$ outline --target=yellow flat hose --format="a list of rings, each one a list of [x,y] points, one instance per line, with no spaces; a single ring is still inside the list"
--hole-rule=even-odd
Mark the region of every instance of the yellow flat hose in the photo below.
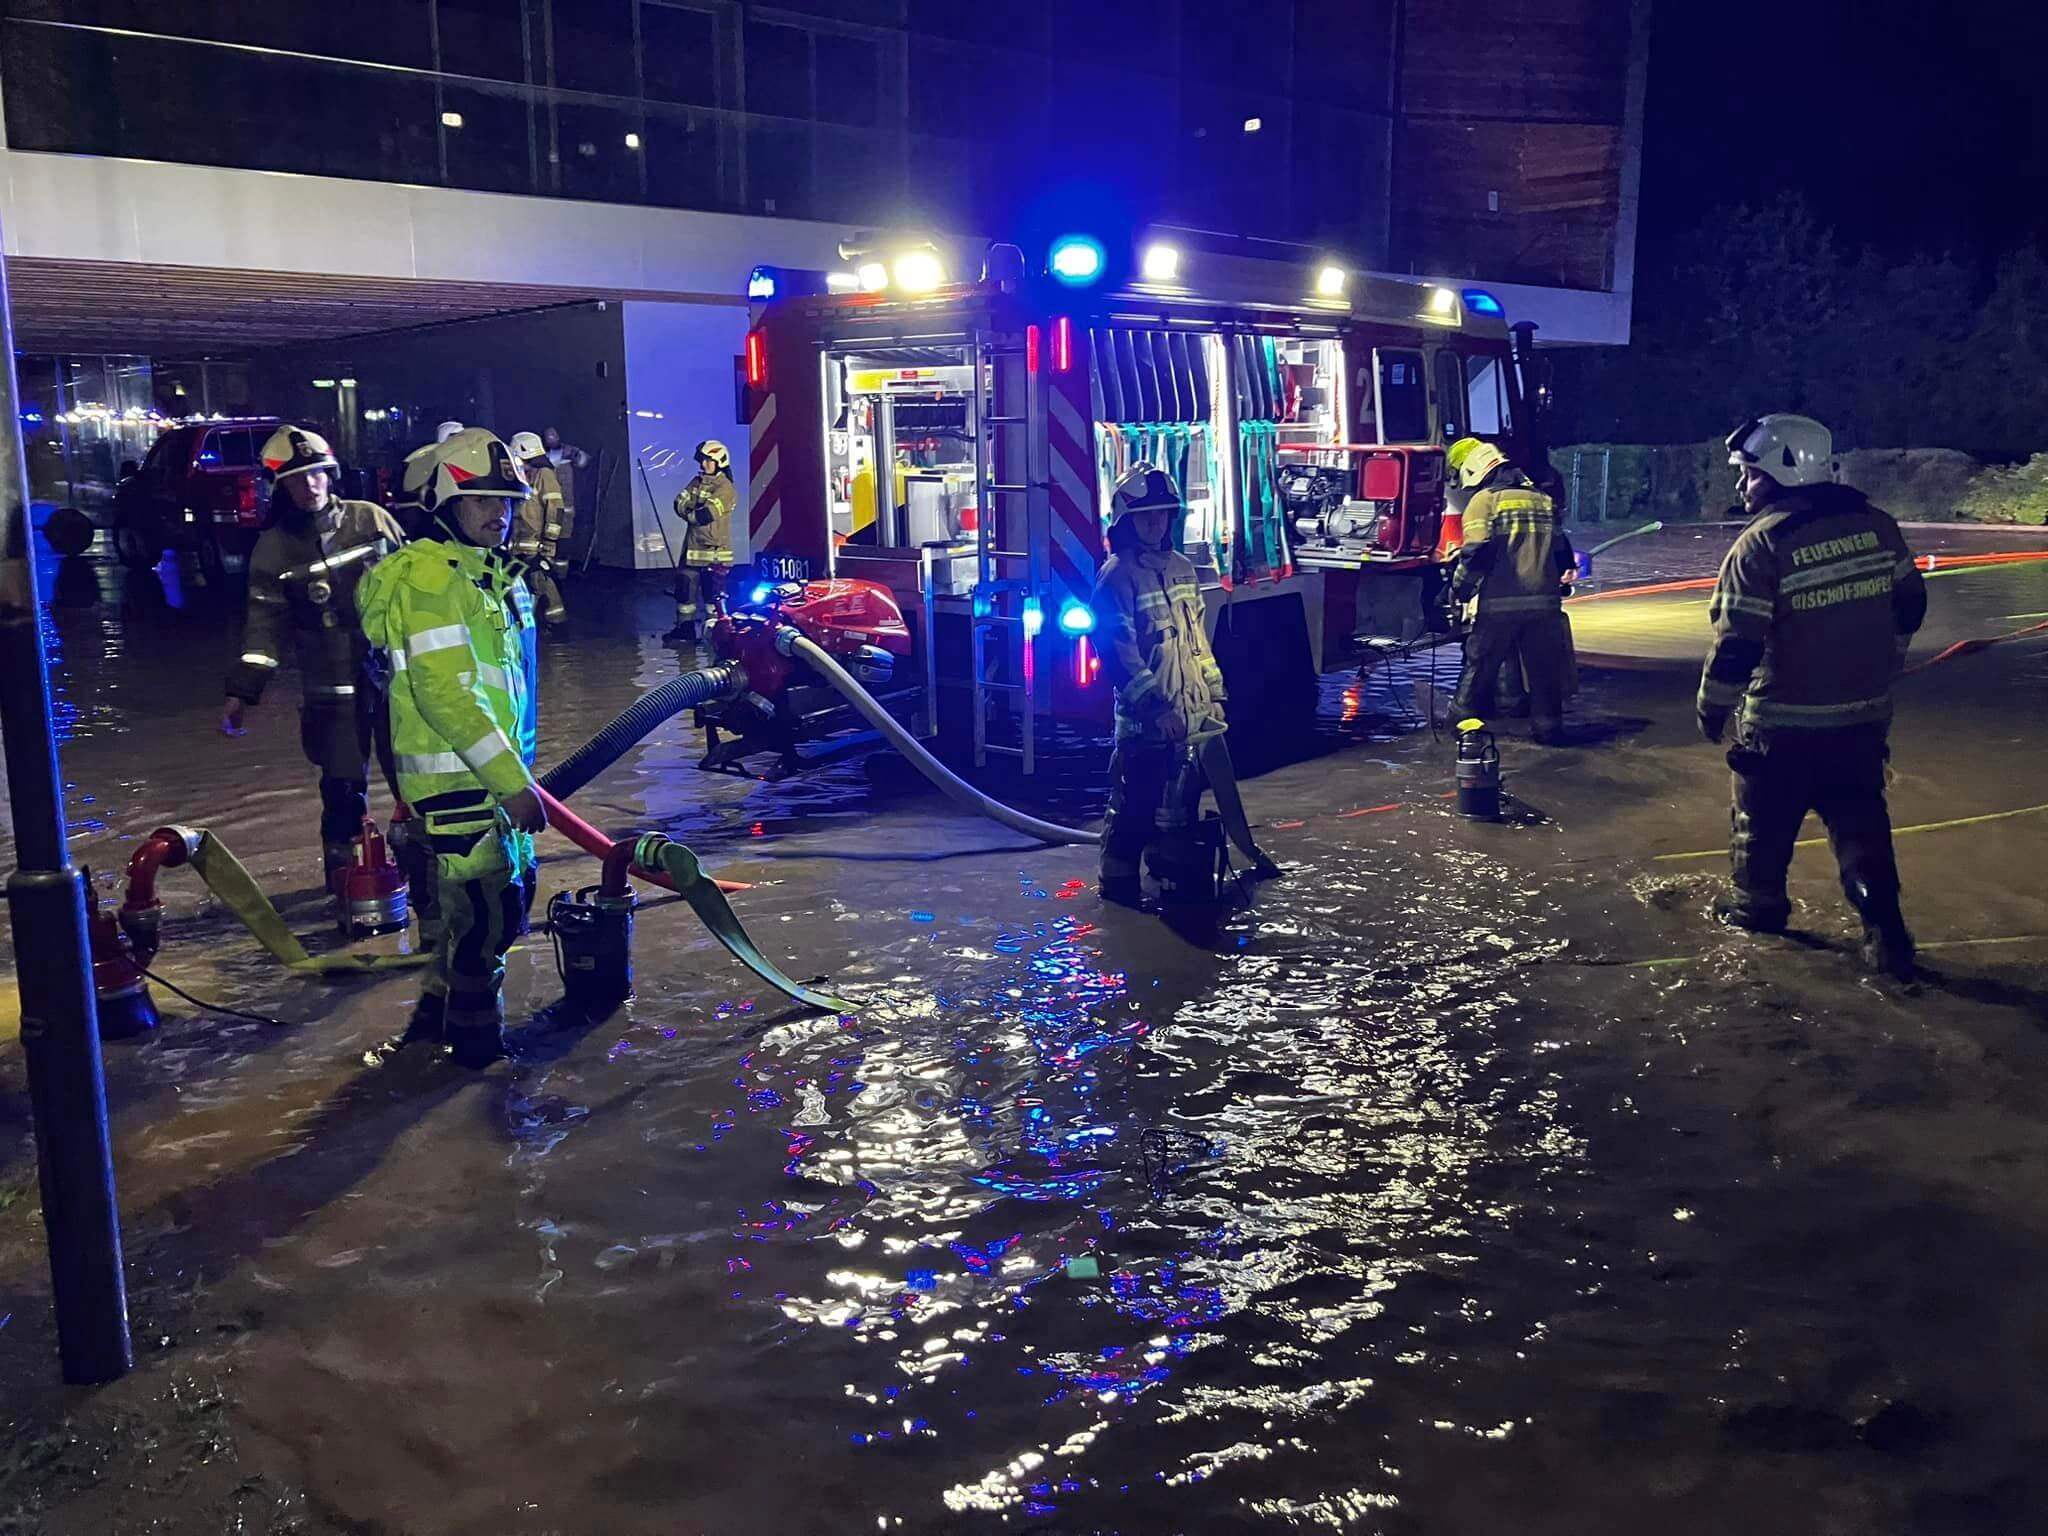
[[[1893,829],[1894,837],[1981,824],[2048,811],[2048,804],[2038,804],[2027,807]],[[1710,850],[1654,855],[1655,862],[1684,861],[1728,856],[1728,849],[1724,847]],[[1825,845],[1827,838],[1800,839],[1794,844],[1795,848]]]
[[[306,950],[239,860],[209,831],[202,831],[196,848],[188,860],[212,894],[238,918],[271,956],[295,973],[327,975],[364,973],[414,968],[430,963],[430,954],[372,955],[344,952],[313,955]]]

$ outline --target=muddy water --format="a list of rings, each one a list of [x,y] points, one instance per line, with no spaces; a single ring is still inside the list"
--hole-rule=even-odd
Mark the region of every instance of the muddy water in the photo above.
[[[1688,742],[1690,678],[1591,674],[1575,750],[1506,743],[1514,821],[1473,827],[1450,814],[1448,762],[1413,711],[1429,661],[1330,683],[1325,722],[1246,794],[1292,876],[1199,943],[1095,902],[1086,851],[1021,848],[859,754],[784,786],[695,775],[688,733],[669,730],[578,798],[613,830],[659,825],[757,888],[737,899],[756,936],[797,973],[828,972],[856,1011],[824,1020],[783,1011],[671,907],[640,914],[637,998],[596,1030],[549,1029],[553,961],[538,942],[513,955],[510,1002],[533,1025],[523,1062],[476,1082],[421,1064],[378,1078],[352,1063],[408,1006],[403,978],[343,989],[283,979],[175,876],[163,972],[196,994],[293,1021],[288,1029],[199,1016],[172,998],[155,1039],[110,1050],[143,1370],[89,1398],[55,1393],[32,1196],[0,1214],[0,1411],[17,1455],[0,1491],[50,1530],[671,1531],[721,1528],[1430,1531],[2025,1530],[2048,1509],[2031,1282],[2043,1258],[2042,948],[2006,941],[2042,934],[2042,817],[1901,837],[1910,905],[1939,976],[1910,998],[1859,982],[1824,860],[1798,864],[1802,938],[1759,946],[1704,921],[1717,864],[1656,857],[1712,849],[1726,834],[1715,755]],[[311,809],[285,698],[235,743],[210,732],[231,626],[207,594],[56,612],[75,804],[93,796],[77,852],[111,870],[133,838],[168,817],[212,825],[313,933]],[[2048,681],[2048,646],[2019,641],[1907,682],[1893,807],[1902,826],[2048,803],[2023,701]],[[650,641],[660,602],[586,586],[577,636],[546,651],[543,758],[554,758],[675,662]],[[2048,608],[2048,579],[1935,584],[1943,623]],[[594,866],[555,847],[545,886],[587,884]],[[0,1053],[5,1113],[19,1126],[18,1057]]]

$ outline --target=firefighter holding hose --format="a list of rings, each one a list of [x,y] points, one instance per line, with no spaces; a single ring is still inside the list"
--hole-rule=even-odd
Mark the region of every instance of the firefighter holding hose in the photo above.
[[[352,846],[366,815],[370,765],[381,721],[375,687],[367,671],[369,648],[354,620],[356,588],[372,566],[406,542],[397,521],[374,503],[344,500],[331,493],[338,464],[325,439],[305,427],[280,426],[262,447],[262,460],[274,481],[271,519],[250,554],[247,613],[240,659],[227,675],[222,731],[240,737],[247,708],[259,705],[289,649],[298,664],[303,692],[300,739],[304,756],[319,771],[320,827],[325,881],[331,890],[352,859]]]
[[[1199,741],[1224,729],[1225,684],[1205,631],[1205,610],[1194,565],[1172,545],[1174,527],[1184,510],[1178,488],[1164,470],[1143,463],[1128,470],[1114,489],[1108,559],[1100,570],[1092,601],[1099,625],[1102,663],[1116,688],[1116,740],[1102,842],[1099,892],[1106,901],[1134,907],[1142,904],[1141,863],[1165,809],[1169,822],[1179,826],[1197,813],[1203,782],[1194,755]]]
[[[504,955],[526,928],[535,871],[533,836],[548,824],[531,772],[531,600],[515,565],[500,555],[518,507],[532,495],[523,470],[505,443],[482,428],[470,428],[407,459],[407,487],[429,521],[425,534],[378,568],[357,592],[364,630],[388,658],[390,728],[401,795],[421,819],[434,858],[435,958],[409,1026],[397,1045],[444,1041],[459,1065],[480,1069],[502,1057]]]
[[[684,529],[684,551],[676,573],[674,593],[677,609],[676,626],[663,638],[669,643],[683,645],[695,643],[716,602],[723,598],[726,575],[733,560],[731,524],[738,497],[728,448],[718,440],[704,440],[694,450],[699,472],[675,498],[674,510]]]
[[[562,484],[538,433],[525,431],[513,434],[509,447],[525,472],[534,492],[518,509],[511,546],[512,553],[524,563],[529,584],[539,603],[539,622],[552,629],[566,623],[567,612],[558,581],[557,553],[565,534],[565,499]]]
[[[1724,560],[1709,609],[1714,635],[1696,700],[1701,733],[1716,744],[1734,719],[1731,858],[1734,895],[1719,911],[1725,922],[1754,932],[1782,933],[1790,917],[1787,877],[1797,835],[1809,809],[1820,814],[1836,854],[1843,889],[1863,922],[1862,956],[1870,967],[1906,981],[1914,974],[1914,943],[1903,917],[1885,790],[1892,686],[1926,611],[1925,584],[1896,522],[1854,489],[1836,482],[1831,432],[1811,417],[1779,413],[1748,420],[1725,440],[1749,521]]]

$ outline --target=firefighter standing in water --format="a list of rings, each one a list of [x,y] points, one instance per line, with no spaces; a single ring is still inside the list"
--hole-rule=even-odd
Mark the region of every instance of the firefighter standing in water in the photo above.
[[[1136,907],[1142,902],[1141,864],[1164,810],[1169,826],[1183,826],[1197,814],[1203,781],[1194,760],[1194,742],[1224,729],[1224,680],[1205,633],[1205,609],[1193,564],[1172,545],[1176,523],[1185,511],[1172,477],[1151,465],[1139,464],[1122,476],[1113,494],[1109,558],[1100,570],[1092,601],[1099,627],[1101,660],[1116,689],[1116,742],[1102,843],[1099,890],[1105,900]]]
[[[731,524],[738,497],[728,448],[717,440],[705,440],[696,447],[695,456],[699,472],[675,498],[674,511],[683,525],[684,549],[675,577],[676,624],[663,639],[677,645],[694,644],[715,603],[724,596],[725,578],[733,560]]]
[[[459,1064],[479,1069],[502,1057],[504,955],[527,926],[535,869],[532,837],[548,824],[531,769],[531,602],[516,567],[499,553],[530,487],[508,447],[485,429],[468,429],[408,460],[408,484],[430,522],[426,533],[372,573],[357,592],[364,630],[388,657],[390,726],[400,791],[421,820],[435,863],[434,962],[404,1037],[392,1046],[444,1041]]]
[[[1743,423],[1725,442],[1750,520],[1724,560],[1709,610],[1715,638],[1705,664],[1697,701],[1700,730],[1717,744],[1734,716],[1731,859],[1734,896],[1719,914],[1733,925],[1763,933],[1783,932],[1791,911],[1786,881],[1797,835],[1809,809],[1821,815],[1836,855],[1843,889],[1863,922],[1862,957],[1871,968],[1908,980],[1914,972],[1914,944],[1903,917],[1885,790],[1892,685],[1926,610],[1925,584],[1895,521],[1852,488],[1835,482],[1831,434],[1822,423],[1800,415],[1772,414]]]
[[[530,431],[513,434],[509,447],[526,474],[534,492],[518,510],[511,546],[512,554],[526,565],[527,579],[538,602],[540,623],[552,629],[566,622],[567,612],[557,579],[557,552],[565,534],[565,499],[561,483],[539,435]]]
[[[1567,653],[1561,620],[1563,585],[1576,560],[1553,503],[1491,443],[1467,437],[1449,446],[1446,465],[1470,496],[1463,515],[1463,543],[1451,582],[1454,598],[1474,605],[1474,616],[1465,643],[1464,663],[1452,705],[1453,719],[1484,718],[1493,710],[1501,665],[1519,656],[1528,689],[1534,739],[1544,745],[1562,745]]]
[[[341,500],[330,490],[339,467],[325,439],[308,429],[287,425],[276,430],[262,448],[263,463],[274,479],[271,518],[250,555],[247,613],[240,660],[228,675],[222,731],[241,736],[246,708],[260,704],[289,647],[296,657],[302,685],[300,746],[319,773],[320,829],[326,883],[331,887],[349,862],[366,813],[370,764],[382,729],[377,691],[366,669],[370,649],[355,621],[354,593],[368,569],[405,543],[399,524],[373,503]]]

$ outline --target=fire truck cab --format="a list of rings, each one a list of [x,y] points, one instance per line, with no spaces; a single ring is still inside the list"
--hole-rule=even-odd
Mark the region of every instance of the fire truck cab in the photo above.
[[[961,729],[977,764],[1010,753],[1031,770],[1051,719],[1108,720],[1110,687],[1101,677],[1090,604],[1116,479],[1141,461],[1164,468],[1182,488],[1188,511],[1177,542],[1198,568],[1236,723],[1313,708],[1320,671],[1347,661],[1362,638],[1420,633],[1446,545],[1444,445],[1465,434],[1492,439],[1524,463],[1533,419],[1524,383],[1528,327],[1514,334],[1490,293],[1202,248],[1190,237],[1159,230],[1114,253],[1088,235],[1067,236],[1034,253],[991,243],[959,273],[935,244],[860,237],[842,247],[842,271],[754,270],[740,400],[751,449],[747,517],[753,566],[733,583],[739,598],[783,583],[831,577],[875,582],[895,595],[914,636],[907,681],[922,683],[921,730]]]

